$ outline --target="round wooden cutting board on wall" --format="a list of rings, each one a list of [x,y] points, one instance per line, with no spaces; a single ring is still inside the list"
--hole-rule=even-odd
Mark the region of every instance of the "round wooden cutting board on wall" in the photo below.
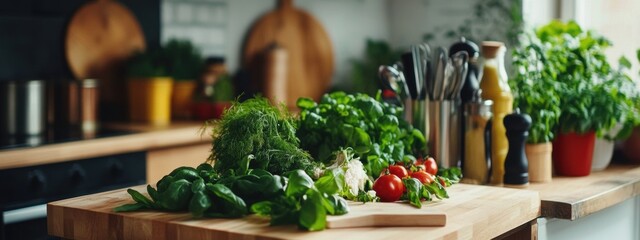
[[[298,97],[310,97],[318,101],[323,93],[329,88],[334,68],[334,57],[331,41],[327,33],[319,22],[311,15],[305,11],[295,8],[292,0],[280,0],[277,9],[267,13],[255,22],[245,42],[243,57],[243,67],[250,72],[255,83],[255,79],[259,77],[258,83],[262,91],[270,87],[264,85],[273,82],[281,82],[278,80],[272,81],[259,76],[265,72],[263,68],[267,66],[281,69],[286,69],[285,82],[286,91],[282,91],[285,95],[277,99],[286,99],[286,103],[290,108],[295,107]],[[276,45],[286,51],[286,60],[281,63],[287,65],[283,68],[279,66],[273,66],[279,64],[264,62],[274,58],[261,57]]]
[[[145,49],[145,38],[139,23],[131,11],[121,4],[113,0],[99,0],[88,2],[75,12],[67,27],[65,46],[65,53],[71,71],[76,79],[96,78],[100,80],[101,96],[102,103],[113,103],[121,106],[127,100],[122,98],[122,92],[125,88],[123,79],[124,65],[129,57],[134,53]]]

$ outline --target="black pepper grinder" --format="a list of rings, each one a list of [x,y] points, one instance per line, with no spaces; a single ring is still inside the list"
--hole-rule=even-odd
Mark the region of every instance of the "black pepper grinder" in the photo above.
[[[505,166],[504,185],[525,185],[529,183],[528,170],[528,161],[525,152],[525,142],[528,136],[528,131],[531,126],[532,121],[530,116],[526,114],[521,114],[517,109],[515,112],[504,117],[503,123],[506,129],[506,134],[509,144],[508,152],[505,161]]]

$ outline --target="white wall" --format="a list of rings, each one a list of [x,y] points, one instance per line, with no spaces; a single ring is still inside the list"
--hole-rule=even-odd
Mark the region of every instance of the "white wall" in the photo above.
[[[227,61],[227,65],[232,72],[239,68],[243,40],[250,29],[253,22],[270,10],[275,9],[276,5],[276,0],[163,0],[162,12],[163,24],[161,35],[163,42],[172,37],[178,37],[191,39],[202,48],[206,55],[224,55]],[[306,10],[316,17],[328,33],[333,43],[336,66],[333,81],[345,79],[350,71],[349,59],[361,58],[366,38],[389,40],[389,25],[386,0],[326,0],[322,1],[314,0],[299,0],[294,2],[297,7]],[[212,18],[207,22],[198,22],[200,9],[209,9]],[[194,20],[190,23],[176,23],[180,19]],[[193,16],[182,16],[186,14],[192,14]]]
[[[493,40],[506,42],[505,31],[508,26],[508,21],[501,22],[497,25],[489,24],[481,24],[477,22],[474,13],[474,6],[481,1],[479,0],[410,0],[395,1],[389,0],[388,4],[390,20],[391,45],[407,48],[409,45],[421,42],[424,34],[429,33],[435,34],[436,38],[428,43],[432,46],[441,46],[447,48],[461,36],[450,38],[445,37],[445,34],[448,30],[455,29],[462,25],[471,26],[473,34],[482,39],[476,40]],[[473,20],[470,24],[465,23],[466,19]],[[495,19],[504,19],[501,17],[495,17]],[[502,1],[506,4],[508,0]]]

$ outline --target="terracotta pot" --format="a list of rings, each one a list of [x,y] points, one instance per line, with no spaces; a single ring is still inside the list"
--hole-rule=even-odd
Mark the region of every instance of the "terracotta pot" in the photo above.
[[[167,125],[170,123],[171,115],[171,106],[170,104],[173,82],[172,78],[166,77],[157,77],[155,78],[133,78],[129,80],[128,85],[129,103],[130,117],[132,121],[141,122],[157,125]]]
[[[525,144],[525,151],[528,161],[528,167],[529,178],[530,182],[538,182],[543,183],[552,181],[552,154],[553,146],[549,141],[548,143],[532,144]]]
[[[626,158],[630,161],[634,163],[640,163],[640,127],[636,127],[633,131],[632,135],[629,138],[623,142],[622,147],[622,151]]]
[[[174,83],[171,106],[172,110],[172,116],[176,119],[188,119],[192,116],[193,94],[196,87],[196,81],[186,80],[188,81],[177,81]]]
[[[595,143],[595,133],[593,132],[582,134],[571,133],[559,134],[553,142],[553,150],[552,154],[553,158],[553,165],[555,170],[558,175],[569,176],[585,176],[590,175],[593,156],[593,152]]]

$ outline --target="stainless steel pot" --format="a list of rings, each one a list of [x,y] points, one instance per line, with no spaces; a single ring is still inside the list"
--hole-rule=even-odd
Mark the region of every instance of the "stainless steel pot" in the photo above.
[[[26,80],[22,81],[11,81],[0,84],[0,131],[8,138],[41,136],[45,133],[46,111],[45,101],[46,97],[46,82],[42,80]]]

